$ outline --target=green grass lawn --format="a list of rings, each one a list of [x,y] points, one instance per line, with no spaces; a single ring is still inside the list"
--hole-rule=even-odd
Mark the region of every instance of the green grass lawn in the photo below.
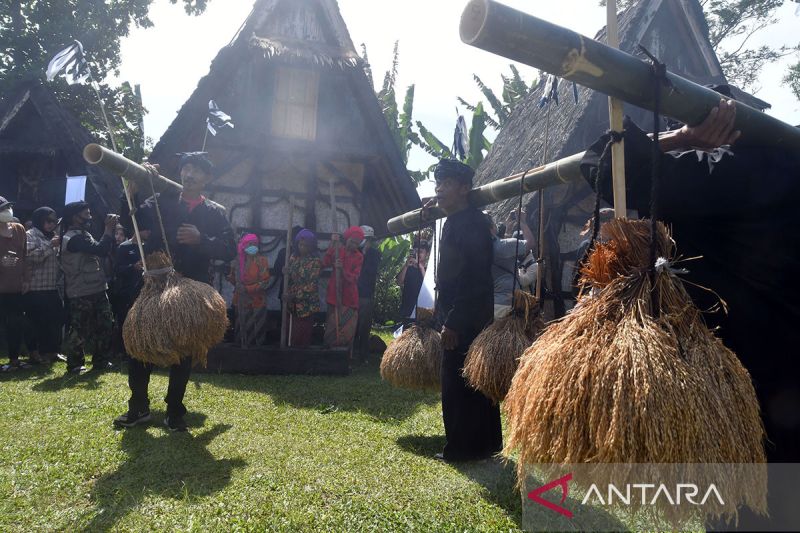
[[[0,531],[210,530],[301,531],[506,531],[520,528],[521,505],[512,466],[490,461],[455,467],[431,459],[444,445],[439,395],[395,390],[380,380],[376,364],[356,368],[350,377],[291,377],[194,374],[186,395],[190,433],[170,434],[162,425],[167,375],[155,372],[150,387],[154,419],[149,426],[120,431],[112,429],[111,419],[125,411],[128,394],[126,375],[115,372],[97,376],[65,377],[63,363],[51,367],[0,375],[0,401],[4,409],[0,426]]]

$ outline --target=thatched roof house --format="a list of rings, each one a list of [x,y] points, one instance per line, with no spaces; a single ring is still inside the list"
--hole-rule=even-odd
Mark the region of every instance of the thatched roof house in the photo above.
[[[295,200],[294,224],[304,225],[325,236],[332,230],[329,182],[335,183],[338,232],[353,224],[367,224],[384,233],[386,219],[420,205],[418,195],[386,123],[371,84],[351,40],[335,0],[258,0],[235,40],[219,52],[210,69],[153,150],[150,160],[160,163],[166,175],[176,176],[177,152],[200,150],[204,143],[208,101],[212,99],[232,117],[236,129],[207,137],[206,148],[221,174],[211,187],[213,199],[227,207],[235,229],[260,232],[266,241],[283,238],[289,219],[289,197]]]
[[[564,82],[559,86],[560,106],[538,107],[541,89],[534,92],[518,107],[497,137],[489,153],[477,173],[476,184],[484,184],[535,166],[583,151],[609,127],[607,95],[580,86],[578,102],[574,101],[571,83]],[[642,45],[667,64],[669,70],[700,84],[724,84],[726,80],[708,37],[708,28],[698,0],[641,0],[620,15],[620,49],[639,56],[638,45]],[[579,230],[591,215],[594,196],[586,183],[575,183],[546,190],[544,195],[547,215],[545,254],[548,267],[547,286],[561,288],[555,292],[555,314],[563,314],[565,297],[570,288],[576,249],[583,238],[579,236]],[[644,129],[652,129],[652,113],[625,103],[625,113]],[[518,205],[514,199],[492,205],[489,210],[502,221]],[[735,97],[762,111],[770,105],[733,87]],[[605,29],[594,38],[605,42]],[[547,128],[548,108],[551,122]]]
[[[86,163],[82,157],[83,146],[95,140],[76,118],[63,108],[51,90],[39,80],[28,80],[20,83],[17,87],[0,105],[0,194],[16,202],[15,213],[23,220],[36,208],[45,205],[58,210],[64,205],[66,182],[66,176],[87,176],[86,198],[95,214],[103,215],[118,210],[121,183],[119,178]]]

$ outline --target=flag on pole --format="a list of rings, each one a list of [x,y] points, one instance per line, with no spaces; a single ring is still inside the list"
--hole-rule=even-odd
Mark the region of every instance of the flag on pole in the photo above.
[[[467,130],[466,122],[463,115],[458,115],[457,121],[454,133],[453,149],[453,153],[458,159],[463,161],[466,158],[469,151],[469,138]]]
[[[548,75],[544,81],[544,89],[539,102],[539,107],[542,108],[549,104],[551,101],[558,105],[559,105],[558,89],[558,78],[553,75]]]
[[[91,78],[91,72],[88,63],[85,58],[82,44],[76,40],[73,44],[61,51],[52,58],[48,65],[46,72],[47,80],[52,81],[55,77],[59,75],[63,76],[70,85],[83,83]]]
[[[212,135],[216,136],[218,131],[224,129],[234,129],[234,125],[230,116],[219,109],[219,108],[214,100],[210,100],[208,106],[209,107],[207,121],[207,126],[208,130]]]

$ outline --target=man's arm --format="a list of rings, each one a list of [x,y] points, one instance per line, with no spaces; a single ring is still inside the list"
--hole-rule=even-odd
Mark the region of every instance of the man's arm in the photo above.
[[[82,234],[76,235],[70,238],[67,244],[67,251],[74,253],[85,253],[96,256],[101,257],[109,255],[112,249],[114,240],[110,234],[106,233],[102,237],[100,241],[97,241],[88,234]]]
[[[200,234],[200,241],[197,246],[198,251],[208,258],[217,260],[228,261],[232,260],[236,255],[236,245],[233,230],[223,211],[214,210],[215,226],[220,230],[212,234]]]

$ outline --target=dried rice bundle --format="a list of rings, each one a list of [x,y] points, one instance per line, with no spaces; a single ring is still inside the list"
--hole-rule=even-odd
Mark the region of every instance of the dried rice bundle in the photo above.
[[[737,358],[706,326],[679,279],[667,267],[656,274],[654,292],[657,296],[658,313],[652,313],[651,283],[648,272],[649,221],[614,220],[603,227],[607,243],[599,244],[583,269],[584,283],[597,293],[582,298],[570,314],[549,326],[523,355],[504,404],[510,431],[505,452],[519,451],[520,480],[524,477],[525,464],[551,463],[765,463],[763,444],[764,435],[759,406],[749,374]],[[757,510],[765,510],[766,500],[750,484],[737,480],[727,484],[731,499]],[[672,258],[673,245],[664,226],[659,224],[658,257]]]
[[[433,313],[431,309],[417,308],[416,313],[416,323],[405,331],[389,345],[382,357],[380,368],[381,378],[398,388],[440,390],[441,386],[440,382],[442,358],[443,352],[440,333],[433,329]]]
[[[151,271],[164,271],[145,276],[144,285],[139,296],[131,308],[123,325],[123,335],[126,351],[137,360],[165,367],[179,363],[182,358],[191,357],[195,365],[206,366],[207,352],[213,346],[221,342],[228,324],[225,301],[212,286],[182,276],[171,269],[171,263],[165,254],[158,252],[147,257],[147,264]]]
[[[514,297],[514,308],[505,316],[495,321],[480,333],[470,346],[465,361],[463,373],[469,384],[496,403],[501,402],[505,397],[517,368],[519,359],[523,353],[531,344],[544,327],[538,302],[535,296],[525,291],[517,290]]]

